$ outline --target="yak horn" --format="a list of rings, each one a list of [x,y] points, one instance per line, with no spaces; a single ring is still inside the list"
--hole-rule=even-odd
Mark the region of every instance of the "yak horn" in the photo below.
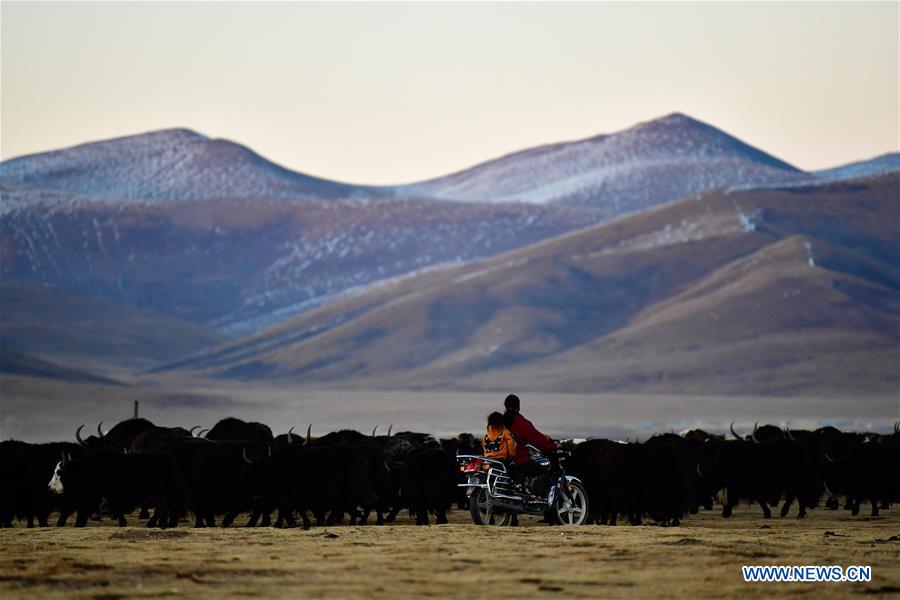
[[[206,428],[204,428],[199,431],[196,437],[201,438],[205,438],[205,433],[206,433],[210,430]]]
[[[389,438],[391,435],[392,425],[392,423],[389,427],[387,435]]]
[[[287,433],[287,442],[289,445],[293,443],[292,438],[292,432],[294,428],[293,426],[292,426]]]
[[[102,426],[103,422],[102,421],[98,424],[97,429],[97,431],[100,438],[104,438],[106,434],[102,431]]]
[[[792,434],[790,429],[786,427],[784,431],[786,438],[792,441],[796,441]]]
[[[194,431],[201,428],[201,426],[197,425],[199,426],[195,426],[189,429],[191,436],[194,436]]]
[[[377,426],[377,424],[373,429],[371,436],[371,437],[375,437],[376,436]]]
[[[66,453],[65,452],[61,452],[61,461],[64,466],[68,461],[68,458]]]
[[[75,435],[77,441],[81,446],[85,445],[85,443],[83,439],[82,439],[80,435],[80,431],[86,426],[82,424],[77,429]]]
[[[736,433],[733,427],[734,423],[733,421],[730,425],[730,430],[735,439],[739,440],[743,440],[745,438],[743,438]]]
[[[828,455],[827,451],[823,453],[827,461],[831,463],[835,462],[835,460]]]
[[[703,474],[701,470],[700,464],[698,463],[696,467],[696,471],[698,476],[703,477]]]
[[[895,422],[894,427],[893,429],[895,434],[900,434],[900,421],[896,421],[898,422]]]
[[[249,459],[247,455],[247,451],[246,446],[243,450],[242,455],[243,460],[248,464],[253,464],[251,460]]]
[[[306,440],[306,444],[309,444],[311,440],[311,423],[308,427],[307,431]]]

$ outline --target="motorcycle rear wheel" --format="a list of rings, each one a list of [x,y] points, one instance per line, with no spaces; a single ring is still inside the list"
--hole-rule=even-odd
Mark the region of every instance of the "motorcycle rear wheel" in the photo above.
[[[488,510],[486,497],[487,493],[486,488],[476,488],[470,497],[470,512],[474,523],[483,526],[508,526],[512,517],[510,513]]]
[[[574,481],[570,482],[571,494],[573,502],[569,505],[564,494],[561,493],[557,495],[554,506],[549,511],[550,515],[557,524],[562,525],[586,525],[589,515],[589,506],[588,497],[583,484]]]

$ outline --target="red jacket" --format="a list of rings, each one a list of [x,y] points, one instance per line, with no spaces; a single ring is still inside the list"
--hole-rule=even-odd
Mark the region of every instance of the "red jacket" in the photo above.
[[[514,417],[511,425],[509,429],[516,441],[516,451],[514,457],[515,464],[523,464],[531,460],[526,444],[530,444],[537,448],[543,452],[547,452],[556,448],[556,444],[543,434],[536,429],[531,422],[518,412]]]

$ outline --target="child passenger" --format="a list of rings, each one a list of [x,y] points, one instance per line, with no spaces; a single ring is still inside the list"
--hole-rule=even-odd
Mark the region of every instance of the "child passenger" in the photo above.
[[[483,451],[486,458],[498,459],[508,463],[511,462],[516,452],[516,443],[512,435],[505,425],[503,413],[493,412],[488,416],[487,425],[487,432],[482,441]]]

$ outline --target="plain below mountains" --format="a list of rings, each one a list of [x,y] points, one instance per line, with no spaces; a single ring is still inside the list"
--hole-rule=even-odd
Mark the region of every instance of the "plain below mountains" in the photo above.
[[[717,191],[686,199],[465,266],[426,273],[385,284],[315,310],[265,332],[171,366],[221,378],[280,380],[328,385],[392,388],[515,389],[579,392],[620,390],[689,393],[888,395],[899,390],[898,347],[900,340],[900,269],[897,265],[900,174],[853,181],[769,190]]]

